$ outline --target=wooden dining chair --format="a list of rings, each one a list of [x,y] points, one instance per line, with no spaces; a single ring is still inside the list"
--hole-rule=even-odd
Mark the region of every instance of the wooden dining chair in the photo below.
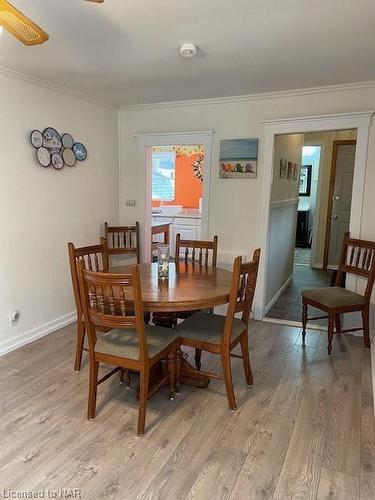
[[[104,225],[105,233],[105,238],[107,242],[107,249],[108,255],[135,255],[138,265],[140,262],[140,239],[139,225],[138,221],[134,226],[109,226],[106,221]]]
[[[79,282],[84,314],[88,332],[90,360],[90,377],[87,419],[94,419],[96,411],[97,386],[121,369],[128,369],[140,373],[139,411],[138,422],[138,434],[143,435],[145,428],[146,408],[147,400],[158,388],[169,380],[170,386],[170,398],[173,398],[176,388],[179,383],[179,375],[177,351],[178,347],[175,331],[169,328],[145,326],[143,310],[139,268],[137,265],[132,266],[131,274],[118,274],[87,271],[81,263],[79,267]],[[156,385],[149,390],[150,369],[163,359],[167,359],[168,374],[160,379]],[[98,371],[100,362],[116,366],[98,381]],[[96,332],[98,327],[111,329],[107,334],[97,336]],[[130,299],[134,303],[134,312],[128,313],[126,304]],[[120,312],[116,307],[116,301],[120,302]],[[109,310],[104,306],[109,303]]]
[[[176,235],[175,254],[175,258],[176,262],[181,260],[186,263],[198,264],[197,265],[216,268],[217,263],[218,241],[218,236],[215,234],[213,241],[195,240],[182,240],[179,233]],[[176,313],[175,318],[175,327],[178,320],[184,320],[198,311],[185,311]],[[201,351],[198,347],[195,351],[195,364],[198,370],[201,368]]]
[[[107,272],[109,268],[108,255],[106,252],[106,246],[104,238],[101,238],[101,243],[97,245],[88,246],[76,248],[72,242],[68,242],[68,249],[70,269],[77,314],[77,332],[76,351],[74,367],[75,371],[79,371],[81,367],[83,350],[87,351],[88,349],[84,347],[85,329],[84,319],[82,305],[79,288],[77,266],[77,262],[82,262],[85,268],[89,270]]]
[[[205,312],[196,313],[177,326],[176,331],[181,345],[189,346],[220,355],[224,377],[211,372],[200,371],[200,373],[210,378],[224,379],[226,387],[227,396],[229,405],[232,410],[236,409],[236,405],[231,372],[231,357],[242,358],[246,381],[248,385],[253,385],[253,379],[250,364],[248,340],[248,323],[255,291],[261,250],[257,248],[254,252],[252,261],[242,264],[242,257],[237,257],[234,261],[230,294],[227,313],[226,317]],[[238,343],[241,347],[242,357],[231,352]],[[235,317],[235,313],[242,313],[241,319]]]
[[[344,237],[338,272],[336,276],[336,286],[304,290],[302,294],[302,312],[303,338],[305,339],[307,322],[311,320],[328,319],[328,355],[332,353],[332,342],[334,334],[338,334],[364,330],[364,345],[370,349],[369,321],[370,300],[375,278],[375,242],[352,238],[347,232]],[[357,275],[367,281],[364,296],[341,287],[344,273]],[[362,319],[362,328],[342,329],[340,314],[361,311]],[[324,311],[326,315],[322,316],[308,317],[308,305]]]

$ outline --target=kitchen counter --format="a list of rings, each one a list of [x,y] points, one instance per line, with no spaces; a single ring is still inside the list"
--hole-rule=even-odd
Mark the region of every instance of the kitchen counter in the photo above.
[[[200,213],[198,209],[184,209],[178,213],[158,212],[152,212],[152,216],[157,218],[161,217],[166,218],[189,218],[200,219],[202,218],[202,214]]]

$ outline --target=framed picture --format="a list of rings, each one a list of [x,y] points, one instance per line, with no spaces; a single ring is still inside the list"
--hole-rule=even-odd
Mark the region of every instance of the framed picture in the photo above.
[[[312,165],[302,165],[301,168],[300,176],[299,193],[300,196],[310,196],[311,192],[311,185],[312,169]]]
[[[225,179],[245,178],[252,179],[257,178],[258,143],[258,139],[234,139],[230,140],[220,140],[220,178]]]
[[[294,163],[293,176],[293,181],[297,181],[298,180],[299,172],[299,168],[298,164]]]
[[[295,165],[291,162],[288,162],[287,177],[288,181],[293,180],[293,165]]]
[[[281,179],[285,179],[287,176],[287,159],[283,158],[280,158],[280,169],[279,176]]]

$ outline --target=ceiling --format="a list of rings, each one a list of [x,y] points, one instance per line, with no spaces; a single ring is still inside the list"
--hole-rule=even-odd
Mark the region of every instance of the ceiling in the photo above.
[[[370,0],[213,0],[107,0],[102,4],[71,0],[11,0],[13,4],[49,33],[50,39],[43,46],[26,47],[4,31],[0,37],[0,65],[84,93],[89,97],[116,106],[130,104],[229,96],[371,80],[375,80],[375,2]],[[192,60],[181,59],[178,52],[179,44],[190,40],[199,47],[198,56]]]

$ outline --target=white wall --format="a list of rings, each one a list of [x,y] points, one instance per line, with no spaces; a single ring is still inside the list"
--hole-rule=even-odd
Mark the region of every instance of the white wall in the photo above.
[[[311,91],[289,92],[282,94],[273,94],[243,99],[239,98],[188,102],[162,105],[154,105],[123,108],[120,114],[120,126],[121,208],[123,221],[131,222],[137,219],[143,221],[144,215],[140,209],[144,200],[144,188],[140,181],[141,165],[139,161],[135,133],[199,130],[214,130],[213,155],[213,166],[211,179],[209,229],[209,235],[219,234],[219,250],[235,255],[248,253],[261,244],[260,218],[259,214],[263,179],[263,150],[264,130],[262,120],[375,109],[375,85],[356,85],[351,85]],[[259,137],[260,143],[258,176],[257,180],[219,180],[219,140],[242,137]],[[375,221],[373,203],[373,195],[375,187],[375,126],[370,129],[368,163],[366,173],[362,227],[361,233],[364,238],[375,239]],[[136,207],[125,207],[125,198],[137,199]],[[259,307],[261,298],[256,294],[254,306]]]
[[[98,243],[103,221],[108,220],[115,223],[118,219],[118,135],[117,112],[58,91],[21,80],[2,75],[0,79],[1,108],[0,113],[0,162],[1,170],[0,195],[0,354],[45,333],[74,318],[74,305],[67,256],[67,242],[71,240],[78,245]],[[66,167],[60,172],[51,168],[44,169],[36,163],[34,150],[29,141],[29,132],[35,128],[42,129],[50,125],[61,132],[66,131],[85,144],[88,150],[88,159],[73,168]],[[11,309],[20,309],[21,316],[17,326],[9,327],[8,315]]]
[[[273,178],[271,194],[269,233],[269,249],[267,266],[266,301],[266,310],[270,308],[290,279],[293,272],[294,251],[295,245],[298,202],[299,179],[280,178],[280,158],[285,159],[300,166],[301,162],[304,134],[290,134],[275,137]]]

